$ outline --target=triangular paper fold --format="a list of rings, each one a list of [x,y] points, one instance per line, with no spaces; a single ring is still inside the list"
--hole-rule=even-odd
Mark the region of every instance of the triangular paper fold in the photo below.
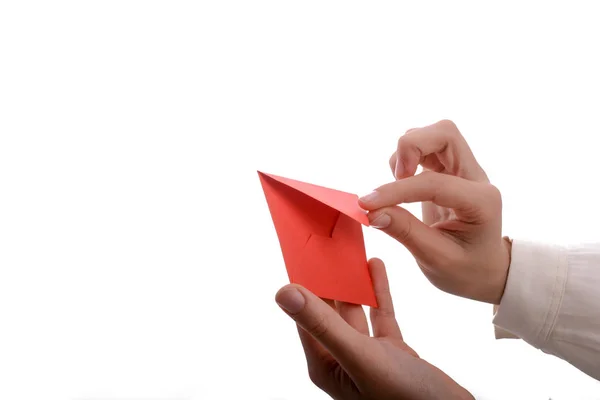
[[[263,173],[259,172],[259,174],[263,174],[283,184],[295,189],[332,208],[341,212],[357,221],[365,226],[369,226],[369,221],[365,211],[360,208],[357,203],[358,197],[357,195],[317,185],[307,183],[300,181],[282,177],[276,175]]]
[[[353,194],[258,171],[259,176],[281,247],[290,282],[301,284],[319,297],[377,307],[368,268],[361,224],[369,225],[367,215],[358,205],[358,196]]]

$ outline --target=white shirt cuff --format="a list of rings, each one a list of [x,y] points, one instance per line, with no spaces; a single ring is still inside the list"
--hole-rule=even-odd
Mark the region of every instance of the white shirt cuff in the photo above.
[[[545,343],[553,329],[565,288],[568,267],[566,250],[560,247],[513,240],[510,266],[505,290],[499,306],[495,307],[495,315],[493,321],[497,338],[512,337],[517,337],[521,338],[536,348],[543,348]]]

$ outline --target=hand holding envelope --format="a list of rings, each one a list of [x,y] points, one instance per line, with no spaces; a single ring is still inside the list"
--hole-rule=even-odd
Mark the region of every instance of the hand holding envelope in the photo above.
[[[371,259],[368,264],[378,305],[370,308],[370,319],[374,334],[370,335],[366,316],[362,306],[339,301],[326,302],[305,288],[295,284],[286,285],[276,294],[276,301],[285,313],[296,322],[306,359],[309,375],[314,384],[334,398],[340,400],[384,400],[401,399],[424,400],[473,400],[473,396],[450,377],[431,364],[420,358],[414,350],[404,342],[401,331],[396,320],[385,267],[381,260]]]
[[[290,282],[277,293],[276,299],[281,308],[296,322],[312,382],[335,399],[467,399],[472,400],[470,393],[441,371],[420,358],[404,341],[395,317],[385,266],[377,258],[367,262],[361,225],[370,225],[366,213],[359,207],[356,195],[269,174],[258,172],[280,243]],[[371,338],[362,304],[371,306],[370,316],[374,334]]]

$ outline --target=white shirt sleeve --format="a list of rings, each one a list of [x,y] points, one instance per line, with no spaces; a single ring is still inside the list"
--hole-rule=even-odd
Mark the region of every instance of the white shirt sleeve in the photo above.
[[[512,246],[511,261],[505,291],[500,303],[495,309],[493,323],[496,329],[496,338],[517,337],[545,352],[560,357],[594,378],[600,380],[600,244],[563,247],[546,245],[514,240]]]

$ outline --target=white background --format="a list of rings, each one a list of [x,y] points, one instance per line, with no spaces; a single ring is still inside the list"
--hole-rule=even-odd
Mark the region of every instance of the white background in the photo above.
[[[409,7],[398,2],[314,1],[252,1],[158,2],[154,1],[44,2],[0,2],[0,399],[279,399],[326,399],[309,381],[294,324],[276,306],[273,295],[288,279],[256,169],[361,194],[392,179],[387,160],[404,130],[446,118],[456,121],[492,180],[503,192],[505,233],[514,237],[562,244],[599,240],[596,185],[598,181],[599,44],[600,30],[593,2],[530,3],[424,2]],[[494,341],[490,307],[439,292],[421,274],[406,250],[380,232],[365,228],[367,254],[386,261],[404,338],[426,359],[437,365],[482,399],[600,399],[600,384],[567,364],[516,341]]]

